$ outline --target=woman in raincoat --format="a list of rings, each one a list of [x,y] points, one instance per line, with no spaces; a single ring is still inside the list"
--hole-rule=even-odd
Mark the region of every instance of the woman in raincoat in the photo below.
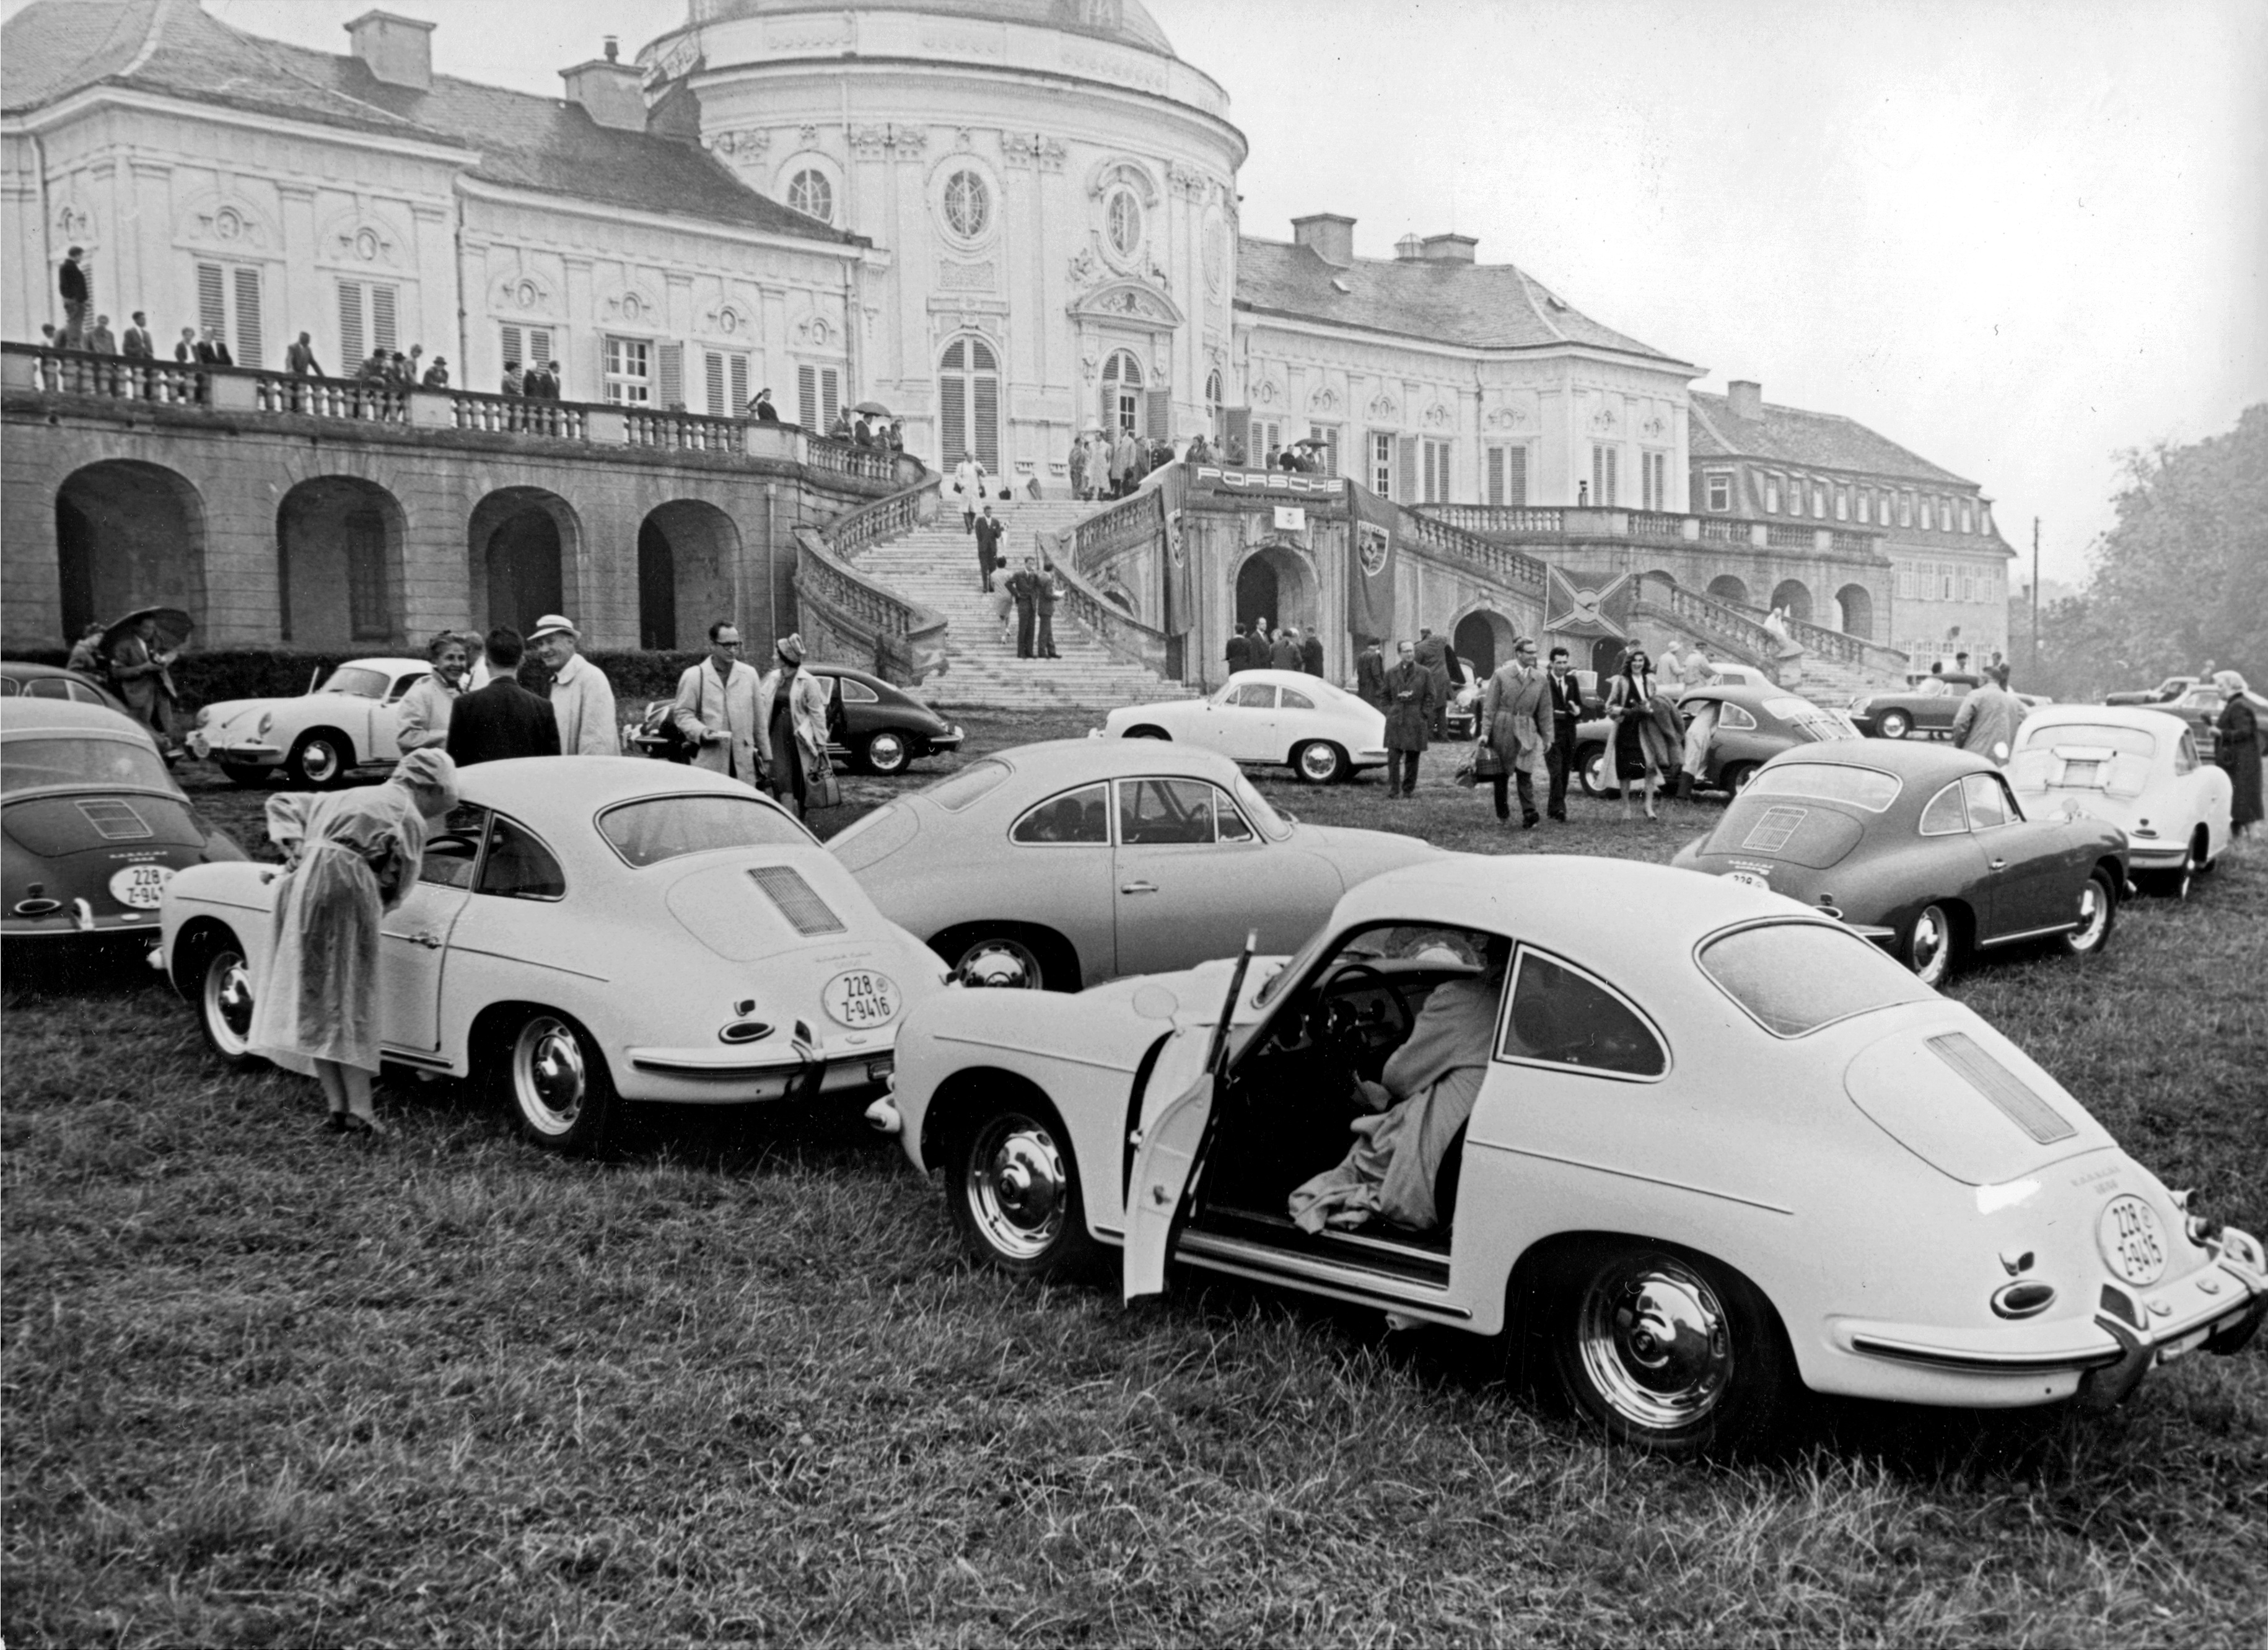
[[[1626,654],[1621,672],[1611,681],[1605,711],[1614,725],[1613,757],[1616,776],[1620,784],[1623,818],[1630,820],[1632,782],[1643,781],[1646,817],[1655,820],[1655,789],[1662,776],[1677,772],[1682,754],[1682,732],[1673,702],[1659,688],[1649,655],[1641,648]]]
[[[257,991],[248,1039],[251,1051],[285,1069],[318,1079],[329,1107],[327,1126],[334,1131],[383,1135],[372,1110],[371,1081],[379,1068],[379,932],[383,916],[400,903],[417,878],[428,830],[457,804],[453,763],[444,751],[422,748],[406,755],[386,784],[320,795],[287,792],[268,801],[268,832],[287,861],[276,887],[271,954],[266,976]]]

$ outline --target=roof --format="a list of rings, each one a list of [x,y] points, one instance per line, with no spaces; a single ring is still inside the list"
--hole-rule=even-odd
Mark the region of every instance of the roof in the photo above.
[[[368,656],[343,660],[337,668],[362,667],[379,671],[389,675],[410,671],[427,672],[431,669],[431,662],[425,659],[403,656]],[[300,696],[268,696],[284,698]]]
[[[1765,402],[1757,419],[1735,416],[1726,395],[1690,391],[1690,452],[1693,459],[1749,457],[1793,465],[1885,475],[1964,488],[1978,485],[1930,462],[1846,416]]]
[[[62,732],[85,735],[118,736],[137,744],[151,745],[148,727],[126,715],[104,706],[48,698],[11,697],[0,700],[0,737]]]
[[[1786,763],[1819,762],[1868,768],[1922,783],[1955,777],[1971,772],[1998,771],[1994,763],[1982,755],[1941,741],[1868,738],[1859,740],[1839,740],[1795,747],[1774,759]]]
[[[1341,267],[1307,246],[1240,236],[1235,306],[1254,314],[1272,314],[1475,349],[1527,350],[1575,344],[1609,350],[1683,366],[1688,364],[1587,317],[1527,273],[1511,264],[1360,259]]]
[[[1175,55],[1168,38],[1138,0],[709,0],[694,7],[696,21],[707,22],[805,13],[840,14],[845,11],[904,11],[970,20],[1011,23],[1052,28],[1112,41],[1170,57]]]
[[[239,32],[207,15],[196,0],[35,0],[0,29],[0,110],[20,114],[96,85],[114,85],[284,119],[466,149],[475,154],[468,173],[487,182],[664,214],[690,216],[763,232],[841,244],[868,244],[750,189],[704,149],[676,138],[599,126],[579,106],[435,73],[425,92],[382,84],[354,56],[315,51]]]
[[[2088,724],[2128,727],[2172,738],[2190,726],[2181,717],[2158,707],[2050,703],[2028,712],[2022,728],[2069,724]]]
[[[744,783],[708,769],[630,756],[580,756],[569,759],[543,756],[497,760],[460,770],[456,779],[460,799],[465,802],[504,809],[541,823],[547,810],[585,818],[610,804],[658,795],[710,793],[733,795],[777,806]]]
[[[1226,755],[1188,743],[1145,739],[1068,739],[1034,743],[992,754],[990,759],[1003,763],[1027,783],[1044,787],[1080,784],[1112,777],[1175,772],[1213,778],[1228,786],[1241,771]]]

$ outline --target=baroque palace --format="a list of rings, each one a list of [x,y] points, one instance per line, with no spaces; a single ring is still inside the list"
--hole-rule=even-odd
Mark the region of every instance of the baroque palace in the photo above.
[[[1248,149],[1220,85],[1181,56],[1137,0],[693,0],[682,25],[624,61],[611,41],[548,99],[433,73],[431,25],[372,11],[347,26],[346,52],[320,53],[232,30],[190,0],[35,0],[8,22],[0,48],[0,331],[5,337],[4,639],[53,647],[87,619],[158,601],[189,609],[205,644],[374,648],[564,607],[600,646],[682,646],[725,614],[764,639],[799,625],[902,675],[986,676],[962,571],[909,552],[938,506],[934,476],[968,452],[1016,490],[1010,524],[1040,534],[1070,586],[1069,627],[1101,656],[1197,683],[1219,675],[1219,640],[1239,615],[1321,629],[1336,675],[1351,661],[1347,490],[1306,477],[1298,500],[1174,465],[1141,497],[1099,512],[1064,507],[1072,439],[1101,426],[1170,442],[1203,431],[1262,466],[1294,441],[1380,501],[1396,552],[1389,601],[1398,635],[1430,624],[1486,665],[1519,630],[1548,630],[1604,663],[1631,637],[1694,637],[1832,686],[1882,680],[1916,661],[2004,646],[2007,548],[1979,488],[1845,418],[1690,388],[1704,369],[1590,319],[1547,283],[1452,234],[1405,238],[1388,259],[1358,256],[1349,217],[1298,218],[1287,241],[1245,232],[1235,181]],[[114,335],[145,314],[157,364],[131,369],[38,348],[72,246]],[[859,402],[887,407],[927,467],[825,437]],[[351,381],[372,350],[447,358],[447,386],[402,391]],[[508,366],[555,363],[556,401],[497,395]],[[226,343],[233,366],[177,365],[185,328]],[[288,372],[287,350],[304,339],[323,377]],[[782,424],[747,416],[769,387]]]

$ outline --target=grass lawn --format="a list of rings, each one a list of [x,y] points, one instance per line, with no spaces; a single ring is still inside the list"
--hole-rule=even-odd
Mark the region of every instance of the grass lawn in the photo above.
[[[1845,1403],[1821,1409],[1766,1459],[1733,1469],[1660,1465],[1596,1442],[1541,1396],[1495,1381],[1484,1347],[1223,1283],[1126,1309],[1110,1291],[1017,1287],[958,1258],[938,1191],[851,1116],[665,1114],[615,1163],[549,1160],[458,1085],[388,1079],[379,1103],[400,1133],[372,1147],[321,1134],[315,1087],[283,1075],[227,1076],[205,1055],[188,1009],[137,966],[70,971],[8,956],[0,1138],[4,1256],[0,1624],[12,1644],[1360,1643],[2236,1646],[2268,1635],[2268,1357],[2193,1358],[2154,1375],[2118,1414],[1966,1415]],[[1959,976],[1951,990],[2015,1036],[2169,1183],[2202,1185],[2209,1210],[2268,1232],[2268,850],[2229,858],[2183,909],[2135,902],[2100,960],[2020,956]],[[1451,848],[1668,858],[1717,812],[1705,801],[1632,825],[1579,796],[1572,825],[1505,833],[1436,755],[1417,802],[1388,805],[1379,780],[1322,790],[1261,781],[1304,819],[1421,832]],[[974,716],[970,754],[1084,729],[1085,720]],[[260,798],[213,786],[201,795],[251,845]],[[838,827],[895,783],[852,779]]]

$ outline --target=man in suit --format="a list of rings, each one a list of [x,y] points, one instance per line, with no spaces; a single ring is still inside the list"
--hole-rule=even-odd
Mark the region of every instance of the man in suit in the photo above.
[[[523,656],[524,644],[519,632],[507,625],[493,629],[485,639],[485,655],[492,674],[487,685],[460,696],[453,703],[446,739],[446,753],[459,768],[496,759],[561,755],[558,720],[547,701],[519,684],[515,674]]]
[[[304,330],[286,350],[286,370],[295,376],[323,376],[312,345],[311,335]]]
[[[771,399],[771,390],[767,387],[760,389],[751,403],[751,416],[758,422],[775,424],[780,421]]]
[[[991,505],[987,502],[974,526],[982,590],[988,593],[991,593],[994,572],[1003,561],[999,548],[1005,532],[1005,525],[993,516]]]
[[[1574,755],[1576,733],[1583,714],[1580,683],[1572,674],[1569,650],[1563,646],[1555,646],[1550,653],[1548,683],[1550,696],[1551,741],[1545,754],[1550,782],[1547,813],[1550,820],[1566,822],[1566,793]]]
[[[231,366],[234,365],[232,352],[217,328],[207,327],[196,345],[196,353],[198,360],[221,366]]]
[[[693,749],[691,763],[757,785],[762,778],[757,747],[759,672],[740,659],[741,637],[736,626],[721,620],[710,625],[708,659],[688,668],[680,678],[672,717],[679,731]]]
[[[111,681],[134,716],[151,727],[160,748],[170,748],[172,740],[170,712],[177,696],[168,669],[173,655],[156,652],[152,645],[158,635],[155,617],[145,615],[114,644],[110,659]]]
[[[79,261],[85,256],[84,247],[74,246],[68,248],[66,259],[58,272],[58,291],[64,308],[65,320],[61,347],[69,350],[84,350],[92,296],[90,274]]]
[[[130,326],[123,332],[121,343],[122,356],[136,365],[132,370],[135,394],[147,397],[152,391],[152,379],[148,365],[155,359],[154,341],[147,327],[145,313],[133,312]]]
[[[1247,624],[1240,621],[1235,624],[1233,632],[1226,645],[1224,656],[1229,675],[1251,668]]]
[[[1007,590],[1017,610],[1017,657],[1021,659],[1033,658],[1034,652],[1036,597],[1039,582],[1033,558],[1027,557],[1022,568],[1008,578]]]
[[[1452,682],[1461,681],[1461,672],[1453,669],[1447,662],[1451,656],[1446,641],[1433,633],[1429,627],[1421,627],[1418,639],[1413,649],[1415,662],[1434,677],[1433,722],[1432,732],[1434,737],[1441,737],[1443,717],[1450,699]]]
[[[1492,675],[1484,698],[1478,741],[1495,754],[1498,770],[1491,779],[1497,816],[1500,822],[1509,821],[1507,780],[1516,780],[1524,829],[1533,829],[1539,819],[1533,792],[1533,779],[1547,771],[1546,754],[1552,742],[1551,695],[1546,676],[1537,668],[1537,649],[1533,638],[1521,637],[1514,643],[1513,660]]]
[[[1054,571],[1052,566],[1035,571],[1034,609],[1036,621],[1035,652],[1037,657],[1047,659],[1061,659],[1060,653],[1057,651],[1052,631],[1052,619],[1057,599]]]
[[[1416,663],[1410,643],[1399,644],[1400,660],[1385,675],[1387,697],[1385,743],[1388,752],[1389,799],[1413,796],[1421,755],[1426,748],[1436,702],[1433,675]]]
[[[196,328],[185,326],[174,348],[174,358],[178,363],[191,364],[202,358],[198,350]]]
[[[1301,666],[1297,627],[1285,626],[1278,634],[1270,646],[1269,662],[1270,667],[1279,670],[1298,671]]]
[[[1383,712],[1387,706],[1386,675],[1387,668],[1383,659],[1381,638],[1372,636],[1365,638],[1365,645],[1356,661],[1357,691],[1363,701]]]
[[[1324,673],[1323,648],[1319,637],[1311,628],[1300,637],[1300,669],[1308,674],[1321,678]]]
[[[92,353],[102,356],[116,356],[119,352],[116,336],[111,328],[107,314],[98,314],[89,332],[85,347]],[[100,392],[115,396],[120,393],[123,374],[117,369],[107,366],[96,368],[98,387]]]

